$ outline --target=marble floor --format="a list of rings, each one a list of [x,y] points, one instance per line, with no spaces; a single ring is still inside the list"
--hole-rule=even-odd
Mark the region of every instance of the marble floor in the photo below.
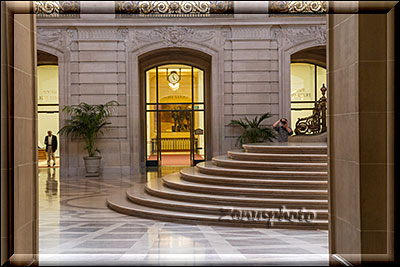
[[[133,182],[144,182],[148,179],[178,171],[180,168],[166,167],[158,171],[136,176],[71,177],[60,177],[58,168],[39,168],[40,197],[39,248],[39,264],[44,266],[49,265],[107,265],[111,266],[138,265],[328,265],[328,231],[238,228],[198,225],[186,225],[139,218],[116,213],[106,206],[106,197],[110,194],[130,187]]]

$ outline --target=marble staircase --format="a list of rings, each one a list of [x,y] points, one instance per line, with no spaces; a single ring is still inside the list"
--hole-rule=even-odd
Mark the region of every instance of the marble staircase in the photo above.
[[[211,162],[202,162],[193,167],[183,169],[178,173],[171,174],[161,178],[150,179],[145,183],[138,183],[124,192],[114,194],[107,199],[107,203],[110,208],[118,212],[139,217],[185,223],[248,227],[264,227],[306,229],[328,229],[327,156],[327,148],[326,143],[273,143],[271,144],[251,144],[243,145],[243,150],[228,151],[227,155],[214,157]]]

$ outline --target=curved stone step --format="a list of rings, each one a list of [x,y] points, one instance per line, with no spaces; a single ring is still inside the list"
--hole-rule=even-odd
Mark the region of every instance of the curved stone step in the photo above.
[[[327,163],[312,163],[290,162],[274,162],[252,161],[247,161],[235,160],[226,155],[221,156],[217,156],[212,158],[213,163],[218,166],[227,168],[244,169],[254,169],[267,170],[290,171],[327,171],[328,165]]]
[[[211,162],[207,162],[202,162],[197,164],[196,166],[201,173],[212,175],[234,177],[252,178],[255,177],[259,178],[280,179],[289,179],[293,180],[297,179],[306,180],[327,180],[327,171],[275,171],[259,170],[241,169],[223,168],[225,167],[216,166]]]
[[[207,185],[181,180],[179,173],[175,173],[163,177],[162,179],[166,186],[178,190],[202,193],[221,195],[246,196],[253,196],[263,198],[284,198],[291,199],[295,198],[299,199],[328,199],[328,190],[314,189],[268,189],[253,188],[241,187],[235,187],[212,185]]]
[[[276,212],[280,209],[263,208],[257,208],[234,206],[229,206],[217,204],[205,204],[189,202],[178,201],[161,198],[150,195],[145,193],[144,188],[144,184],[136,184],[132,187],[126,191],[127,198],[134,203],[141,205],[150,207],[155,208],[163,209],[193,213],[210,214],[219,215],[228,214],[232,215],[236,212]],[[315,219],[326,220],[328,219],[328,210],[312,210],[312,212],[315,212]],[[285,209],[289,212],[298,212],[298,209]]]
[[[263,153],[292,154],[327,154],[327,143],[288,143],[264,143],[248,144],[244,144],[243,147],[247,152],[256,153]]]
[[[278,162],[308,162],[312,163],[317,162],[326,163],[328,159],[327,154],[287,154],[255,153],[251,153],[244,150],[233,150],[227,152],[230,157],[235,160],[248,161],[255,161]]]
[[[130,202],[124,194],[116,193],[108,197],[107,204],[110,208],[118,212],[125,214],[144,218],[175,222],[195,224],[201,224],[227,226],[250,227],[260,227],[264,228],[267,227],[267,219],[253,220],[233,220],[228,216],[223,216],[207,214],[197,214],[165,210],[148,207],[140,205]],[[309,222],[301,221],[297,221],[277,220],[275,219],[272,226],[268,227],[279,228],[304,229],[327,229],[328,225],[327,220],[313,220]]]
[[[312,209],[327,209],[328,200],[316,199],[290,199],[270,198],[248,197],[217,195],[176,190],[164,186],[162,180],[153,180],[148,182],[145,187],[146,192],[154,196],[162,198],[180,201],[188,201],[198,203],[206,203],[210,204],[221,203],[221,205],[254,207],[269,208],[278,208],[284,206],[287,208],[299,209],[304,208],[309,210]]]
[[[181,179],[189,181],[198,183],[219,185],[232,186],[243,186],[251,188],[255,187],[258,188],[278,188],[311,189],[327,189],[327,180],[323,181],[313,180],[290,180],[286,179],[282,180],[274,179],[263,179],[251,178],[229,177],[210,175],[199,172],[198,168],[191,167],[180,170]]]

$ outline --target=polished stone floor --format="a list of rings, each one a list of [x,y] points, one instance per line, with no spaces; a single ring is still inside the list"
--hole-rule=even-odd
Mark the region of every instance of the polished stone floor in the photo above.
[[[40,265],[107,265],[111,266],[126,265],[328,265],[328,235],[327,231],[240,228],[179,224],[138,218],[117,213],[106,207],[106,197],[112,193],[130,187],[133,182],[141,182],[179,170],[179,168],[166,167],[159,171],[137,176],[112,176],[92,178],[82,177],[60,177],[58,168],[39,169],[40,196],[39,255]]]

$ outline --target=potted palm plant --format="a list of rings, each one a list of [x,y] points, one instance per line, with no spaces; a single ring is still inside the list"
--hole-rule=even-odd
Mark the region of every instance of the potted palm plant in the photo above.
[[[249,120],[246,116],[244,119],[235,120],[231,120],[229,126],[240,126],[243,130],[242,134],[237,138],[236,147],[239,143],[241,147],[245,143],[255,143],[264,142],[265,140],[272,141],[275,137],[275,136],[271,127],[261,125],[262,121],[266,119],[271,117],[270,113],[267,113],[259,117],[257,115],[253,120]]]
[[[108,119],[112,114],[119,103],[113,100],[103,104],[95,105],[91,105],[83,102],[76,106],[65,106],[63,109],[71,118],[66,120],[65,126],[60,129],[58,133],[63,134],[70,135],[75,138],[82,138],[85,143],[84,149],[88,151],[88,156],[84,157],[86,172],[86,176],[99,176],[101,156],[95,154],[100,154],[100,150],[95,145],[95,140],[98,134],[104,134],[105,126],[111,124]]]

